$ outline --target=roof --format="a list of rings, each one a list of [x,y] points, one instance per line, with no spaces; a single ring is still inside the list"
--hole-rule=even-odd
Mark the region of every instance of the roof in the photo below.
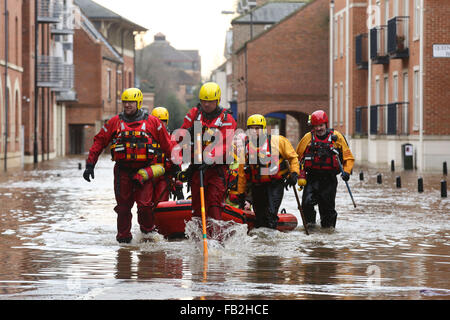
[[[164,38],[164,40],[156,40],[142,49],[145,54],[149,53],[151,55],[159,56],[165,61],[181,62],[184,61],[198,61],[199,59],[198,50],[178,50],[171,46],[169,42]]]
[[[124,61],[120,54],[114,48],[103,36],[94,26],[89,20],[83,13],[79,13],[82,19],[82,23],[81,25],[83,29],[87,32],[95,39],[101,42],[108,48],[110,52],[114,57],[115,62],[123,64],[125,62]]]
[[[149,30],[133,22],[106,8],[91,0],[74,0],[74,2],[89,19],[94,20],[115,20],[119,21],[128,25],[135,31],[146,31]]]
[[[232,21],[232,24],[248,24],[252,23],[257,24],[264,24],[275,23],[281,20],[293,12],[305,5],[305,2],[269,2],[265,4],[252,10],[248,13],[240,16],[236,18]]]

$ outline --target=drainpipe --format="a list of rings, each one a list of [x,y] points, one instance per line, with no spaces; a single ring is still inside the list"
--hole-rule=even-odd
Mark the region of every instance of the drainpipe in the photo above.
[[[423,115],[424,117],[424,84],[423,80],[424,70],[424,24],[424,0],[420,0],[420,42],[419,57],[420,61],[419,86],[419,150],[418,155],[419,171],[424,171],[424,143],[423,138],[424,120]]]
[[[350,23],[349,14],[349,0],[346,0],[346,55],[346,81],[345,96],[346,100],[345,107],[345,130],[345,134],[348,138],[349,136],[349,83],[350,69],[349,48],[350,44],[349,42],[350,32],[349,21]]]
[[[38,22],[38,0],[35,0],[35,52],[34,57],[35,61],[34,72],[34,130],[33,153],[33,161],[35,164],[38,163],[38,153],[37,130],[37,124],[38,102],[38,98],[39,94],[38,93],[39,89],[37,85],[38,79],[38,41],[39,37]]]
[[[368,36],[368,48],[367,52],[368,66],[368,85],[367,98],[368,96],[367,105],[367,119],[368,139],[367,141],[368,145],[367,150],[367,161],[369,164],[370,160],[370,156],[371,150],[370,146],[371,134],[370,126],[371,120],[371,109],[372,93],[371,89],[372,77],[371,48],[371,28],[373,27],[372,22],[372,21],[367,20]],[[367,13],[369,13],[370,7],[372,5],[371,0],[367,9]],[[369,17],[366,18],[369,19]]]
[[[5,0],[5,56],[5,135],[4,158],[4,171],[7,172],[7,158],[8,134],[9,102],[9,95],[7,83],[8,77],[8,58],[9,60],[8,53],[9,49],[8,42],[9,42],[8,35],[8,28],[9,18],[8,5],[7,0]]]
[[[333,60],[334,50],[334,42],[333,44],[334,36],[334,0],[331,0],[330,7],[330,41],[329,47],[330,45],[329,54],[330,71],[329,88],[329,98],[330,96],[329,104],[330,124],[332,124],[334,119],[333,106],[333,101],[334,97],[333,96],[334,92],[333,88],[334,72],[334,64]]]

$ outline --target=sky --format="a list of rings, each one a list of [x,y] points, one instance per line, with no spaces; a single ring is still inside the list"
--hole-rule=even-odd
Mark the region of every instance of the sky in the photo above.
[[[207,78],[213,70],[225,61],[224,51],[226,31],[231,27],[230,21],[238,14],[222,14],[221,11],[235,11],[235,0],[126,0],[92,0],[129,20],[148,29],[144,41],[148,44],[152,42],[155,34],[161,32],[166,36],[166,40],[175,48],[179,50],[199,50],[202,66],[202,77]]]

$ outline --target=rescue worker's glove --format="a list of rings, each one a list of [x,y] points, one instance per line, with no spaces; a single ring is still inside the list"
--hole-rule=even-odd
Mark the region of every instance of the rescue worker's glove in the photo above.
[[[245,197],[246,198],[244,193],[240,193],[242,194],[238,194],[238,201],[239,209],[244,209],[245,205],[245,199],[246,201]]]
[[[132,180],[134,183],[140,186],[143,186],[145,181],[146,181],[145,176],[138,171],[133,177]]]
[[[180,171],[175,174],[176,181],[177,180],[178,180],[182,182],[188,182],[192,175],[193,171],[193,167],[191,164],[186,170]]]
[[[303,189],[306,185],[307,184],[307,180],[305,179],[300,178],[299,180],[298,178],[298,184],[299,188],[298,189],[299,191],[303,190]]]
[[[93,180],[94,178],[94,165],[89,163],[87,163],[86,166],[86,168],[83,174],[83,178],[87,181],[90,182],[90,176]]]
[[[291,172],[289,176],[286,179],[286,185],[285,183],[286,188],[286,190],[288,186],[293,187],[297,184],[298,180],[298,174],[295,172]]]
[[[184,200],[184,197],[182,183],[178,184],[176,184],[175,189],[172,193],[175,199],[178,200]]]
[[[343,180],[347,182],[350,178],[350,174],[344,171],[342,171],[341,176]]]

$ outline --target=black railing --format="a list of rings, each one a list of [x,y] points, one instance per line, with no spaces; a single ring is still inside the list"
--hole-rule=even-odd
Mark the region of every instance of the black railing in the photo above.
[[[408,134],[409,103],[405,102],[395,102],[397,103],[392,103],[380,105],[374,105],[370,106],[370,133],[376,135],[404,135]]]
[[[367,69],[368,67],[368,42],[367,37],[368,37],[367,33],[363,34],[360,34],[355,37],[355,60],[358,67],[358,69]]]
[[[368,110],[367,106],[359,106],[355,108],[355,135],[360,135],[365,136],[368,134],[367,117],[367,110]]]
[[[409,44],[408,37],[409,17],[395,17],[388,21],[388,52],[391,58],[396,59],[400,58],[405,58],[409,57]]]
[[[370,32],[370,56],[373,64],[389,64],[389,58],[387,50],[387,26],[380,26],[371,29]]]

